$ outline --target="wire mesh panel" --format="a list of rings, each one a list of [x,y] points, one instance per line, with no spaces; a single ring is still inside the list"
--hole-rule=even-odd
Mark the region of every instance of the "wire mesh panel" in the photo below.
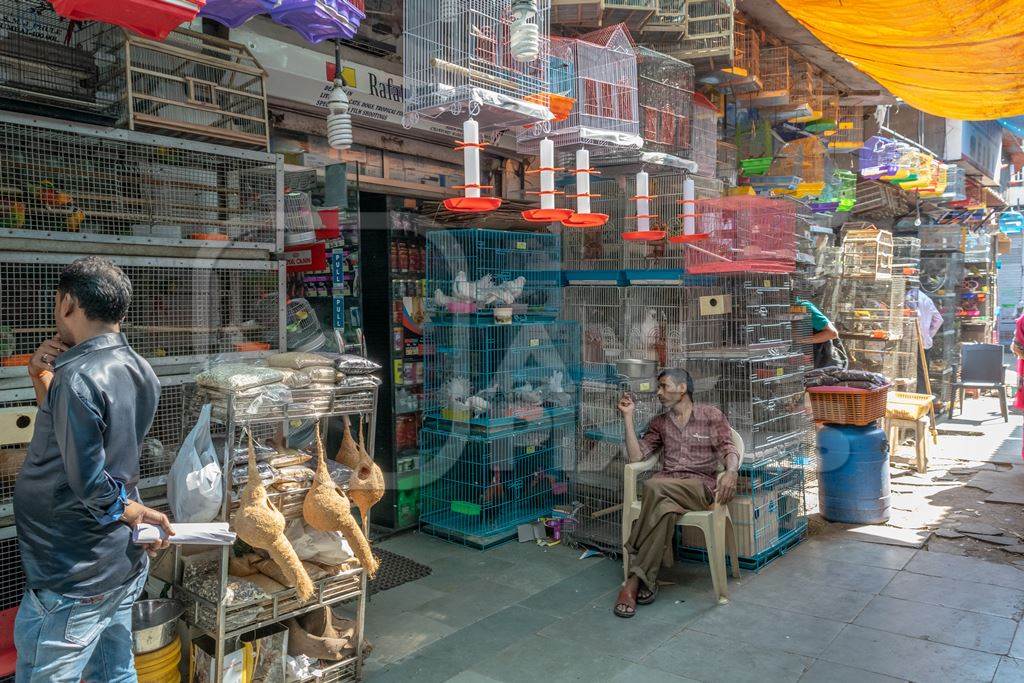
[[[704,176],[713,177],[717,170],[717,138],[718,112],[714,105],[701,95],[696,93],[694,100],[691,159],[698,165],[698,173]]]
[[[921,258],[921,240],[915,237],[903,236],[894,236],[893,241],[893,274],[902,275],[912,282],[919,281]]]
[[[731,143],[719,140],[717,143],[716,177],[723,182],[725,186],[734,187],[737,185],[738,167],[738,153],[737,146]]]
[[[624,305],[625,358],[652,361],[657,368],[675,367],[683,356],[683,324],[686,319],[688,288],[676,285],[654,286],[639,285],[627,288]]]
[[[709,234],[708,239],[686,246],[686,271],[695,274],[750,272],[792,272],[795,267],[796,243],[796,203],[791,201],[749,196],[737,196],[697,201],[697,231]]]
[[[403,47],[404,103],[411,123],[421,116],[436,119],[441,123],[460,125],[467,114],[477,117],[482,129],[530,124],[550,118],[544,93],[549,92],[547,72],[550,0],[539,0],[526,11],[511,0],[408,0],[404,4]]]
[[[619,282],[624,264],[624,248],[621,233],[627,211],[627,196],[619,180],[608,178],[591,179],[591,192],[600,196],[591,199],[592,210],[609,216],[609,221],[599,228],[580,230],[564,230],[562,236],[563,255],[562,266],[566,278],[570,283],[589,284],[615,284]],[[575,194],[575,184],[569,184],[566,194]]]
[[[548,69],[551,92],[574,99],[575,103],[568,117],[562,121],[540,124],[522,129],[518,136],[519,151],[537,151],[540,138],[552,138],[556,147],[579,146],[593,149],[595,155],[610,154],[618,148],[637,149],[644,143],[639,131],[637,67],[637,55],[625,27],[618,25],[574,39],[552,37]]]
[[[691,133],[690,129],[693,107],[694,69],[690,64],[648,48],[638,47],[639,98],[641,126],[644,151],[658,152],[688,158],[691,148]]]
[[[5,108],[53,115],[107,125],[113,124],[120,118],[124,88],[124,33],[117,27],[101,23],[70,22],[56,14],[49,3],[20,0],[1,0],[0,8],[0,100]]]
[[[519,524],[534,521],[551,512],[554,505],[566,502],[568,490],[567,471],[572,467],[576,425],[571,422],[539,425],[496,436],[483,436],[426,428],[420,433],[421,477],[420,521],[430,531],[472,544],[486,545],[487,540],[499,535],[513,533]]]
[[[489,429],[505,428],[546,418],[571,417],[576,412],[580,361],[579,325],[574,322],[560,322],[472,326],[456,322],[443,324],[431,323],[426,326],[424,336],[427,352],[424,409],[426,416],[453,424]]]
[[[244,246],[274,250],[279,239],[277,198],[280,186],[280,161],[276,155],[238,150],[116,130],[96,128],[0,112],[0,229],[16,230],[24,237],[58,236],[63,238],[159,244],[194,244],[198,246]]]
[[[492,321],[504,311],[520,320],[557,317],[561,302],[560,241],[556,234],[467,229],[463,230],[437,230],[427,233],[427,308],[435,319],[454,316],[469,320]]]
[[[659,44],[669,43],[681,40],[685,36],[686,22],[686,0],[657,0],[657,9],[654,15],[640,28],[645,40]]]
[[[921,260],[921,289],[933,300],[954,296],[957,288],[961,282],[965,271],[964,257],[962,253],[939,253],[923,250]]]
[[[894,277],[889,280],[872,280],[844,278],[838,283],[836,326],[842,339],[891,340],[899,339],[902,333],[906,292],[906,280],[902,277]]]
[[[563,319],[579,323],[582,342],[581,359],[584,376],[605,377],[616,360],[622,358],[625,343],[623,329],[623,310],[624,288],[612,286],[570,286],[565,289]]]
[[[204,34],[180,29],[172,32],[162,43],[131,34],[128,38],[128,57],[130,128],[266,150],[269,144],[266,73],[246,46]]]
[[[919,361],[919,344],[918,319],[916,311],[906,310],[903,322],[903,330],[898,343],[890,342],[895,359],[893,371],[890,377],[896,389],[912,392],[916,390]]]
[[[765,92],[788,94],[792,85],[790,69],[790,48],[783,46],[769,46],[760,48],[759,75]]]
[[[735,76],[759,78],[760,74],[761,45],[763,41],[762,33],[743,15],[737,12],[735,16],[733,66]]]
[[[686,0],[685,6],[686,20],[685,36],[677,43],[667,44],[663,47],[674,56],[689,61],[731,55],[734,19],[734,0]]]
[[[17,540],[15,527],[11,526],[4,530],[11,532],[0,539],[0,568],[2,568],[2,579],[0,579],[0,609],[5,610],[18,607],[24,595],[25,583],[26,579],[22,568],[20,551]]]
[[[891,233],[863,223],[849,223],[843,241],[843,276],[849,278],[885,280],[892,277],[893,269],[893,239]]]
[[[109,259],[119,265],[132,282],[133,302],[121,327],[134,349],[156,366],[187,365],[213,354],[281,350],[284,319],[280,295],[284,273],[283,263],[265,261],[189,260],[114,256]],[[5,311],[0,332],[1,346],[0,377],[21,376],[33,351],[56,332],[53,320],[54,297],[61,269],[76,259],[75,255],[0,252],[0,310]]]

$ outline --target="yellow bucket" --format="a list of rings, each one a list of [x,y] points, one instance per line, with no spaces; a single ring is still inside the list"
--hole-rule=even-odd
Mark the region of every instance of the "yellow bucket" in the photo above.
[[[180,683],[179,666],[181,655],[181,646],[180,639],[176,638],[171,644],[155,651],[135,657],[135,665],[139,683]]]

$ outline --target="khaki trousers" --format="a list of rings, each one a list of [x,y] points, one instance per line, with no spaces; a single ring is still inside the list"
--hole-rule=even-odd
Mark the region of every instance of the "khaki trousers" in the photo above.
[[[661,566],[671,567],[674,558],[672,545],[675,527],[683,513],[710,509],[712,501],[702,481],[693,478],[685,479],[662,477],[652,477],[644,482],[640,515],[633,526],[625,547],[629,557],[629,575],[636,575],[649,590],[655,589],[658,572]]]

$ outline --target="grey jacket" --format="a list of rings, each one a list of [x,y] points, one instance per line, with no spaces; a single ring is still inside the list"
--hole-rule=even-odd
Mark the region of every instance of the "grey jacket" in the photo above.
[[[123,334],[103,334],[78,344],[56,358],[54,378],[38,412],[34,434],[14,491],[15,520],[28,589],[46,589],[74,598],[96,597],[128,583],[148,567],[144,550],[131,542],[130,529],[118,521],[129,497],[138,501],[139,460],[142,441],[152,424],[160,392],[159,381],[149,364],[132,350]]]

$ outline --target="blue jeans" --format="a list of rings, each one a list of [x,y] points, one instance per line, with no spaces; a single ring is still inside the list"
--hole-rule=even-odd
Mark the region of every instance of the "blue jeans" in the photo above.
[[[148,572],[143,572],[140,576],[122,587],[96,597],[81,599],[70,598],[44,589],[26,589],[15,621],[14,638],[17,654],[16,683],[113,683],[136,682],[131,634],[131,608],[143,589]]]

